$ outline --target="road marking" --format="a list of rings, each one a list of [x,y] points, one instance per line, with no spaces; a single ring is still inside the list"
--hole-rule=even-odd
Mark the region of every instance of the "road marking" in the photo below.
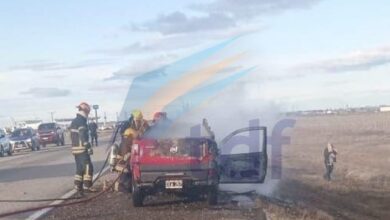
[[[34,213],[27,218],[25,219],[28,220],[36,220],[43,216],[52,210],[54,208],[47,208],[43,209]],[[73,189],[62,196],[61,199],[65,199],[69,198],[75,194],[77,190]],[[55,205],[60,204],[64,202],[64,200],[58,200],[53,202],[49,205]],[[106,172],[110,167],[108,166],[103,170],[102,174]],[[96,173],[93,177],[93,181],[94,180],[98,177],[96,176],[100,173]]]
[[[25,158],[33,156],[39,154],[45,153],[56,152],[61,150],[70,148],[70,146],[62,146],[58,147],[52,147],[44,149],[41,148],[41,150],[32,152],[29,150],[24,150],[20,152],[15,153],[11,156],[3,157],[5,158],[0,159],[0,163],[2,163],[19,160],[22,158]]]

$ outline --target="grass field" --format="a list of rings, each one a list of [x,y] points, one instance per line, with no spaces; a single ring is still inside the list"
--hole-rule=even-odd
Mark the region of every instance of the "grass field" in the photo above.
[[[288,218],[307,219],[390,219],[390,212],[389,208],[390,201],[390,113],[366,113],[364,114],[332,115],[297,117],[297,122],[294,128],[285,133],[291,137],[291,144],[283,147],[283,169],[282,178],[277,189],[274,193],[275,197],[283,201],[291,201],[291,205],[282,209],[278,206],[270,206],[271,212],[279,219]],[[324,170],[323,151],[328,141],[334,144],[338,152],[338,156],[332,181],[328,182],[323,179]]]

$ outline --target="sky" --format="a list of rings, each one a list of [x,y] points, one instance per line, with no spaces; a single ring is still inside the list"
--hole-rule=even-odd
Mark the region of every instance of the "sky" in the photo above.
[[[201,64],[198,68],[206,68],[219,60],[240,54],[244,54],[240,60],[223,67],[219,72],[235,72],[255,68],[222,92],[224,96],[241,96],[252,102],[270,102],[284,111],[364,106],[369,105],[390,105],[389,67],[390,55],[390,2],[383,0],[366,1],[360,0],[241,0],[197,0],[133,1],[73,0],[57,2],[48,0],[32,1],[15,0],[0,2],[0,104],[0,117],[12,117],[17,120],[36,119],[49,120],[51,111],[56,119],[73,117],[76,105],[82,101],[100,105],[100,114],[104,113],[113,121],[124,105],[129,90],[135,77],[186,58],[233,38],[237,38],[234,42]]]

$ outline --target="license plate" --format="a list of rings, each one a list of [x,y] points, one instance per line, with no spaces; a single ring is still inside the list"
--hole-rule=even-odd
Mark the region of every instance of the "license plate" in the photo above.
[[[48,140],[50,138],[44,137],[43,140]]]
[[[165,184],[165,188],[168,189],[182,189],[183,187],[183,181],[181,180],[166,180]]]

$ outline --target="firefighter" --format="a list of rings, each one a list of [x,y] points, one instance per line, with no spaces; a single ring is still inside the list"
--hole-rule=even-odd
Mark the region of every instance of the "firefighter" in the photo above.
[[[98,146],[98,137],[97,130],[98,126],[97,125],[94,121],[95,120],[91,120],[91,121],[88,126],[89,128],[89,129],[91,140],[92,147],[94,144],[95,141],[95,145]]]
[[[142,136],[149,127],[149,125],[146,120],[144,120],[142,112],[139,110],[135,110],[132,112],[133,124],[133,129],[134,129],[138,132],[138,136]]]
[[[92,188],[93,165],[90,157],[93,153],[91,146],[89,142],[89,136],[88,132],[87,119],[90,112],[90,108],[89,104],[83,102],[77,106],[78,110],[77,116],[71,123],[70,127],[71,131],[72,153],[74,155],[76,164],[76,173],[74,179],[75,188],[79,195],[83,195],[84,190],[88,192],[95,192],[96,190]]]
[[[156,112],[153,117],[152,124],[149,130],[144,135],[151,138],[158,139],[164,137],[168,132],[169,134],[169,130],[172,124],[172,121],[168,119],[166,112]]]
[[[119,180],[115,185],[115,191],[124,192],[129,191],[130,182],[131,182],[130,164],[128,163],[131,153],[132,145],[134,140],[138,137],[138,133],[134,128],[130,127],[124,131],[124,132],[122,136],[122,140],[120,144],[118,155],[117,156],[116,155],[117,163],[114,168],[121,176],[120,175]]]
[[[328,181],[332,180],[331,179],[331,175],[333,171],[334,167],[334,163],[336,162],[336,158],[337,152],[333,145],[334,144],[328,143],[325,149],[324,150],[324,163],[326,171],[324,175],[324,179],[325,179]]]
[[[168,120],[167,117],[167,116],[166,112],[155,112],[154,116],[153,117],[153,124],[156,124],[162,121],[164,121]]]
[[[143,118],[142,112],[138,110],[134,110],[129,120],[129,123],[125,126],[127,126],[122,135],[122,140],[120,144],[119,151],[117,158],[117,163],[114,168],[118,173],[121,173],[119,180],[114,187],[116,191],[120,191],[122,192],[129,191],[130,181],[131,181],[130,164],[127,163],[130,157],[133,143],[134,140],[142,136],[149,127],[148,123]]]

